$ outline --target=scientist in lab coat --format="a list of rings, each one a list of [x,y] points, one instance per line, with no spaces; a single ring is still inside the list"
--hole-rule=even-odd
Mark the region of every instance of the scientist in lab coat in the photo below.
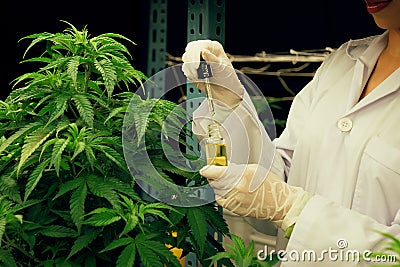
[[[221,124],[224,136],[227,140],[230,164],[226,166],[206,166],[199,172],[210,181],[218,204],[236,214],[274,221],[284,234],[278,238],[278,244],[287,242],[286,255],[282,254],[281,266],[362,266],[372,264],[368,251],[380,251],[388,240],[378,232],[386,232],[400,239],[400,0],[384,0],[379,2],[366,0],[367,10],[373,17],[377,25],[384,30],[381,35],[348,41],[328,56],[321,65],[310,83],[295,97],[288,116],[286,128],[278,138],[271,141],[258,118],[250,98],[239,79],[221,45],[217,41],[203,40],[189,42],[183,55],[183,73],[204,92],[204,83],[197,77],[200,55],[211,64],[213,75],[210,79],[213,96],[215,100],[216,118]],[[193,130],[202,145],[207,135],[207,126],[211,120],[206,101],[194,113]],[[303,259],[287,254],[294,252],[314,251],[316,258]],[[350,251],[359,252],[360,260],[349,259]],[[328,254],[336,250],[333,256]]]

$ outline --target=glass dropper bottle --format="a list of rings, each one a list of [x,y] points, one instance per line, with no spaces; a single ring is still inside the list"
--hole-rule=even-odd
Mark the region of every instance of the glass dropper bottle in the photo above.
[[[206,141],[206,160],[208,165],[228,166],[226,147],[225,139],[221,136],[219,123],[213,122],[208,125],[208,137]]]
[[[206,160],[208,165],[212,165],[227,166],[228,164],[226,145],[225,141],[221,134],[220,126],[215,118],[215,111],[209,78],[213,76],[210,64],[204,61],[201,61],[198,71],[198,77],[205,80],[206,97],[207,99],[212,122],[208,126],[208,136],[205,147],[206,151]]]

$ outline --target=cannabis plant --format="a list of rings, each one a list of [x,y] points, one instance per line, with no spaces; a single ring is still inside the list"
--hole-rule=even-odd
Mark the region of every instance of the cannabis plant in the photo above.
[[[375,267],[391,266],[392,267],[400,267],[400,239],[388,233],[378,231],[378,233],[385,237],[385,246],[383,250],[379,252],[375,252],[370,254],[369,257],[368,261],[379,262],[383,264],[380,264],[372,265]]]
[[[229,238],[230,238],[233,244],[232,245],[227,243],[223,244],[230,250],[228,251],[219,252],[210,258],[212,260],[209,266],[213,266],[213,264],[220,262],[225,259],[229,259],[231,261],[238,267],[271,267],[279,262],[278,258],[275,254],[271,254],[271,257],[266,257],[266,260],[258,259],[256,252],[254,250],[254,241],[251,241],[248,247],[240,237],[233,234],[229,234]]]
[[[182,117],[185,111],[168,100],[141,98],[133,91],[147,79],[145,75],[133,67],[127,45],[134,45],[133,41],[119,34],[109,33],[91,37],[86,27],[79,30],[67,21],[68,28],[60,33],[37,33],[22,38],[21,42],[30,41],[25,53],[23,63],[34,65],[34,71],[21,75],[12,82],[13,89],[8,98],[0,103],[0,264],[8,266],[125,266],[180,266],[179,261],[165,245],[182,248],[185,254],[196,253],[200,261],[206,262],[208,258],[223,249],[211,234],[216,232],[226,234],[228,230],[224,220],[213,204],[195,207],[177,207],[146,197],[134,181],[142,176],[146,176],[145,170],[134,177],[124,158],[122,143],[122,132],[125,114],[129,111],[129,102],[135,101],[135,115],[143,119],[140,110],[150,112],[145,119],[133,121],[141,140],[147,142],[146,148],[158,172],[167,179],[185,184],[205,182],[197,174],[176,169],[159,150],[163,119],[167,117]],[[39,56],[28,58],[28,54],[39,51]],[[178,139],[188,133],[183,130]],[[177,238],[172,236],[171,232],[178,232]]]

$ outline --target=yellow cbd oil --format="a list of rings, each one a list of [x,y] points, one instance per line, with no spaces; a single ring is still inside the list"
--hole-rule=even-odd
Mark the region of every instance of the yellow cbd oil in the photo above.
[[[205,150],[206,148],[206,160],[208,165],[228,166],[228,161],[226,149],[225,139],[221,136],[219,126],[216,122],[214,122],[208,125],[208,138],[206,141]]]

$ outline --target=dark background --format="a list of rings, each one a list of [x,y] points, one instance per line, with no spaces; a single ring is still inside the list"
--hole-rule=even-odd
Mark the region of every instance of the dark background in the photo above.
[[[297,0],[275,1],[239,1],[225,0],[226,12],[225,50],[231,54],[239,54],[250,55],[263,51],[272,52],[286,52],[292,48],[298,50],[331,47],[335,48],[345,41],[383,32],[376,27],[371,16],[366,12],[364,0],[339,0],[331,1],[317,0],[301,1]],[[6,97],[11,89],[10,82],[19,75],[27,71],[34,71],[28,67],[28,63],[18,64],[22,59],[23,52],[28,47],[28,41],[17,42],[19,39],[29,34],[43,32],[58,32],[63,30],[68,26],[59,20],[66,20],[81,30],[86,24],[92,36],[103,33],[110,32],[122,34],[136,42],[137,46],[131,46],[130,50],[134,57],[133,63],[136,68],[146,73],[147,49],[147,38],[149,1],[143,0],[126,0],[102,1],[84,0],[54,1],[47,0],[27,1],[16,1],[2,0],[0,4],[1,41],[2,45],[0,87],[2,100]],[[172,55],[181,56],[186,44],[187,6],[188,0],[169,0],[168,9],[167,51]]]

